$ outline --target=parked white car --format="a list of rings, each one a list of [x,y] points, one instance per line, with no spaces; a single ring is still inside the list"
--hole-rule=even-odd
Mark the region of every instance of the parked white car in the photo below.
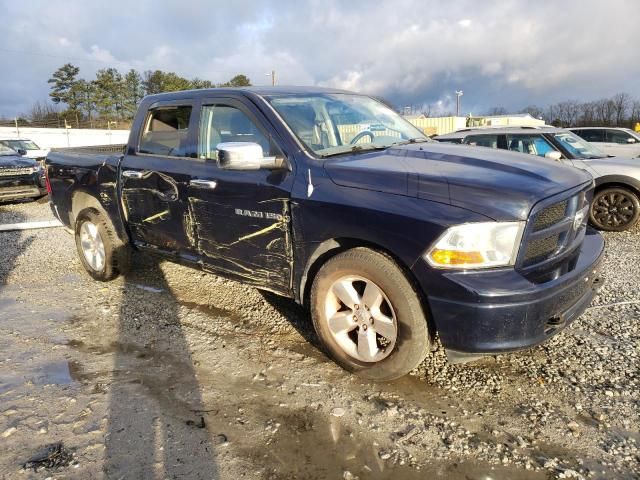
[[[579,128],[570,128],[571,131],[595,146],[600,150],[609,155],[625,157],[640,157],[640,133],[634,131],[626,128],[600,127],[583,127]]]
[[[3,145],[23,154],[25,157],[40,161],[43,161],[50,150],[40,148],[36,143],[29,139],[19,138],[17,139],[0,139],[0,145]]]

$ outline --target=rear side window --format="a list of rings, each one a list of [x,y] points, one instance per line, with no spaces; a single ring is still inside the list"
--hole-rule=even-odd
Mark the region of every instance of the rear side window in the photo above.
[[[181,157],[187,155],[188,128],[192,110],[192,106],[174,106],[170,107],[161,107],[150,111],[143,131],[139,146],[139,152],[142,153],[166,156],[174,156]]]
[[[480,146],[494,148],[498,148],[498,135],[473,135],[465,137],[464,143],[469,145],[476,146]]]
[[[605,142],[604,130],[600,129],[590,129],[588,130],[573,130],[574,133],[578,135],[585,140],[589,142]]]
[[[544,157],[549,152],[557,150],[541,135],[506,135],[507,150]]]
[[[619,130],[606,130],[606,141],[611,143],[624,144],[633,143],[628,141],[631,139],[631,135],[626,132]],[[635,142],[635,139],[632,140]]]

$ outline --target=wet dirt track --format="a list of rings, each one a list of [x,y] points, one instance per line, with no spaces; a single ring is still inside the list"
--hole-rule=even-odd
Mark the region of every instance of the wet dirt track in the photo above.
[[[290,301],[189,269],[137,255],[131,275],[106,284],[94,282],[84,273],[76,256],[73,238],[61,229],[0,233],[0,478],[211,478],[234,479],[448,478],[473,479],[637,478],[639,474],[639,304],[608,304],[640,300],[637,284],[640,272],[639,233],[609,235],[605,272],[607,285],[589,312],[571,328],[541,347],[514,355],[492,357],[464,366],[447,365],[440,350],[410,376],[388,384],[367,384],[339,369],[318,350],[306,313]],[[51,219],[47,204],[29,203],[0,206],[0,223]],[[26,465],[48,445],[60,442],[74,455],[70,463],[49,468]]]

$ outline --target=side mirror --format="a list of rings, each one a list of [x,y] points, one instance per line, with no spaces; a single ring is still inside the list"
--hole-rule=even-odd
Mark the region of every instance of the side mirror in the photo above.
[[[21,156],[25,156],[27,153],[28,152],[24,149],[17,149],[17,153]]]
[[[553,160],[558,161],[560,160],[562,156],[560,152],[556,151],[550,151],[545,154],[545,158],[546,158]]]
[[[285,162],[283,158],[273,157],[264,157],[262,147],[256,143],[250,142],[224,142],[217,145],[218,155],[218,164],[222,169],[233,170],[251,170],[268,169],[272,170],[285,168]]]
[[[627,140],[627,143],[632,144],[636,143],[636,139],[631,137],[630,136]]]

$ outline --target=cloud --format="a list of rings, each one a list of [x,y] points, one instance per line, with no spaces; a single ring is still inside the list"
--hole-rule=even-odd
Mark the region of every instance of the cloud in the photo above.
[[[640,61],[634,36],[640,16],[640,1],[610,0],[605,4],[597,0],[531,1],[522,0],[445,2],[418,0],[398,0],[391,2],[357,0],[261,1],[239,0],[232,2],[143,0],[136,2],[113,0],[107,3],[51,0],[22,3],[0,0],[0,8],[11,21],[0,24],[3,41],[0,58],[9,68],[0,68],[0,115],[11,116],[27,110],[34,101],[48,98],[47,80],[56,68],[68,61],[81,67],[81,75],[91,78],[98,69],[113,66],[121,70],[171,70],[188,77],[199,77],[222,83],[238,73],[247,74],[255,84],[269,84],[268,72],[275,68],[280,83],[335,86],[380,95],[399,105],[438,104],[449,109],[454,90],[464,89],[463,111],[477,111],[499,105],[515,109],[531,103],[544,104],[565,99],[592,99],[624,91],[640,98]]]

